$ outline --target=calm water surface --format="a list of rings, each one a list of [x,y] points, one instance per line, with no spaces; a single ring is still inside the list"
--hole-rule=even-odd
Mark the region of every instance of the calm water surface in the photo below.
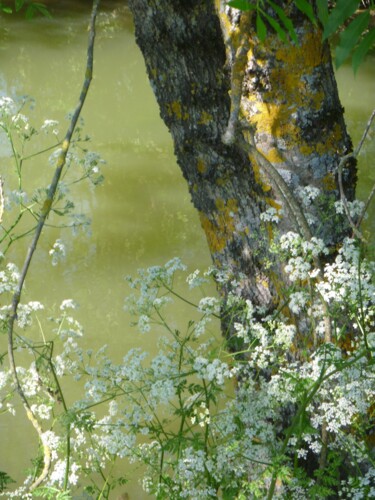
[[[92,219],[91,236],[81,235],[74,237],[67,231],[45,230],[28,279],[28,296],[53,308],[67,298],[73,298],[80,303],[78,318],[84,325],[87,345],[95,349],[107,342],[114,361],[120,361],[126,352],[135,345],[149,348],[155,340],[141,335],[127,326],[130,321],[122,309],[127,290],[123,277],[134,273],[137,268],[163,263],[175,256],[180,256],[190,269],[205,268],[210,264],[210,258],[197,216],[190,202],[187,188],[173,156],[171,139],[159,116],[158,110],[146,77],[143,61],[134,39],[131,19],[123,1],[104,3],[105,9],[100,15],[95,57],[94,79],[83,113],[86,131],[92,138],[92,149],[100,153],[108,164],[104,167],[105,183],[94,191],[84,184],[79,189],[77,207]],[[88,18],[90,2],[66,2],[70,9],[55,9],[53,19],[38,19],[28,22],[20,17],[0,17],[0,94],[14,96],[31,95],[37,103],[31,117],[40,125],[47,117],[64,121],[64,116],[74,108],[81,86],[86,51]],[[374,64],[374,60],[366,62],[355,79],[349,67],[338,71],[338,83],[349,129],[355,144],[359,139],[374,103]],[[36,449],[36,441],[20,409],[18,418],[0,416],[0,468],[16,479],[21,479]],[[361,160],[358,194],[364,198],[375,179],[375,170],[370,163],[375,153],[374,142],[367,141]],[[67,242],[69,253],[63,265],[51,267],[48,250],[58,236]],[[52,171],[45,160],[32,163],[37,178],[48,184]],[[132,498],[145,499],[135,480],[125,487]],[[9,259],[20,263],[23,258],[22,250],[13,248]],[[8,153],[0,147],[0,169],[7,168]],[[175,308],[176,322],[190,319],[183,309]],[[5,350],[5,342],[0,338],[0,351]],[[374,229],[374,216],[366,226]],[[74,391],[70,388],[70,398],[74,401]]]

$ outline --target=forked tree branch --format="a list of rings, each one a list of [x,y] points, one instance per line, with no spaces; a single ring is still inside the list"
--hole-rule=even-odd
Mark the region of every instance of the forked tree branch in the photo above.
[[[27,415],[29,419],[32,423],[40,439],[43,447],[44,461],[44,466],[42,471],[29,487],[30,492],[38,487],[46,478],[49,472],[51,461],[51,451],[48,444],[44,438],[43,431],[37,419],[32,411],[17,374],[17,368],[14,356],[14,330],[17,313],[26,276],[29,270],[33,255],[36,249],[41,233],[51,209],[61,175],[66,163],[66,159],[71,143],[72,138],[78,119],[80,115],[92,80],[93,72],[93,58],[95,35],[95,23],[100,0],[94,0],[91,15],[89,27],[89,34],[85,75],[78,103],[74,111],[68,128],[58,157],[56,163],[56,168],[50,185],[48,189],[46,198],[38,218],[38,221],[33,238],[28,248],[27,253],[16,289],[13,295],[8,321],[8,352],[10,368],[12,373],[14,382],[21,399]]]

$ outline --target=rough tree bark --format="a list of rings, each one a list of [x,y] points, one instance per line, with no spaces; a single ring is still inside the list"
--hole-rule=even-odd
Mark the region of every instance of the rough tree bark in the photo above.
[[[128,0],[134,18],[137,42],[142,50],[149,78],[160,107],[161,116],[172,134],[177,159],[188,185],[193,204],[198,210],[202,227],[205,232],[214,264],[234,277],[238,284],[220,289],[224,296],[231,291],[268,310],[277,305],[283,277],[280,267],[269,250],[271,232],[263,230],[259,215],[269,207],[286,208],[276,184],[267,176],[259,154],[249,153],[241,142],[222,140],[227,129],[231,105],[230,91],[232,85],[232,102],[237,88],[241,91],[240,129],[251,127],[257,149],[288,184],[289,195],[302,186],[313,185],[320,188],[327,196],[316,209],[317,223],[309,228],[312,233],[324,238],[333,247],[345,233],[334,231],[335,219],[330,201],[338,197],[336,171],[339,158],[350,150],[351,143],[347,133],[339,100],[328,46],[322,43],[320,29],[314,26],[288,1],[278,2],[293,19],[299,44],[281,42],[275,33],[269,29],[265,43],[260,43],[256,35],[255,22],[238,11],[224,6],[225,2],[210,0]],[[355,184],[355,167],[348,165],[345,179],[348,199],[353,197]],[[291,213],[285,210],[282,216],[282,231],[299,230]],[[251,143],[250,136],[244,129],[237,134]],[[246,50],[239,54],[241,43]]]

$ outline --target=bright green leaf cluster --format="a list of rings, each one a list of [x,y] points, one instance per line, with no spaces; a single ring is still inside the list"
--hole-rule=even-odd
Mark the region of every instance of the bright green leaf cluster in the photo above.
[[[47,17],[51,17],[51,16],[47,8],[43,3],[26,0],[14,0],[14,10],[13,8],[3,4],[3,2],[0,2],[0,11],[8,14],[12,14],[14,12],[18,12],[25,8],[25,15],[26,19],[32,19],[35,15],[40,14]]]
[[[316,13],[310,2],[306,0],[294,0],[295,5],[315,26],[319,21],[323,28],[323,40],[329,39],[340,31],[339,40],[335,50],[335,64],[338,69],[352,54],[352,64],[355,74],[375,42],[375,28],[369,28],[374,4],[371,0],[369,8],[355,15],[360,6],[360,0],[337,0],[333,8],[329,11],[328,0],[316,0]],[[292,21],[281,7],[271,0],[261,0],[253,3],[249,0],[232,0],[226,3],[231,7],[246,11],[252,10],[256,11],[256,24],[257,34],[262,43],[267,37],[267,24],[276,32],[282,41],[286,44],[288,35],[294,43],[298,43],[294,27]],[[266,11],[266,6],[271,7],[277,18],[270,16]]]

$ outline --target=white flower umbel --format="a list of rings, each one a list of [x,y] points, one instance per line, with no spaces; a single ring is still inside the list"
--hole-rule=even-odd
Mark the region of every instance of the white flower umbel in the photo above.
[[[49,134],[51,132],[53,135],[58,136],[59,132],[58,128],[59,122],[55,120],[47,119],[46,119],[43,124],[42,123],[41,129],[45,134]]]
[[[52,265],[55,266],[60,262],[64,260],[66,256],[66,249],[65,245],[61,239],[57,239],[53,245],[52,249],[49,252],[49,254],[52,258]]]

